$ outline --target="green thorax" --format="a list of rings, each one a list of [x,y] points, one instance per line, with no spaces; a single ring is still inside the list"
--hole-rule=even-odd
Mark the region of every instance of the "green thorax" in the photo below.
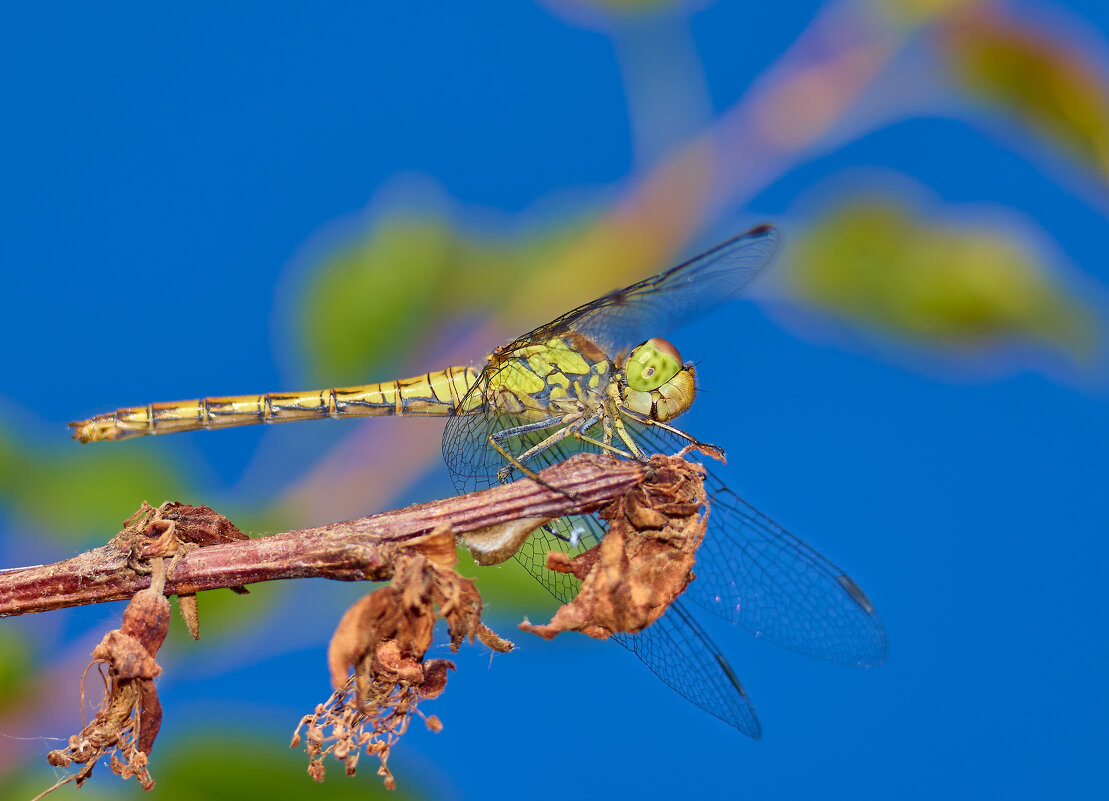
[[[526,344],[493,354],[487,367],[490,375],[486,398],[501,412],[538,420],[554,415],[567,414],[582,407],[595,408],[603,402],[607,385],[613,372],[613,366],[603,351],[585,337],[575,333],[570,333],[539,343]]]

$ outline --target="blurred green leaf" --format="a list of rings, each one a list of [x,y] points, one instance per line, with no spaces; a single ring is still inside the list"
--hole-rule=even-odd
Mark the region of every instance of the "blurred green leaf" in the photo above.
[[[1077,50],[1074,35],[1055,34],[1051,28],[1039,22],[1023,23],[1007,18],[997,6],[989,6],[980,13],[953,18],[944,29],[941,43],[955,78],[971,95],[1016,118],[1031,128],[1053,139],[1067,150],[1099,171],[1103,178],[1109,177],[1109,81],[1102,67]]]
[[[901,25],[916,26],[950,15],[965,13],[973,8],[984,4],[988,0],[869,0],[870,4],[875,7],[886,17]]]
[[[0,627],[0,709],[12,706],[16,700],[25,697],[25,691],[32,664],[31,651],[24,637],[15,629]]]
[[[148,452],[110,447],[83,448],[73,443],[63,448],[49,448],[23,441],[4,431],[0,431],[0,500],[20,518],[33,523],[38,530],[72,536],[96,535],[106,540],[119,531],[123,522],[145,499],[155,504],[187,496],[184,482],[177,472]]]
[[[445,220],[386,217],[313,270],[295,317],[311,380],[325,386],[401,378],[416,351],[428,341],[441,340],[441,330],[462,320],[474,320],[502,310],[510,297],[518,297],[529,285],[529,279],[540,267],[549,266],[554,255],[580,231],[577,225],[562,226],[551,232],[529,232],[521,238],[501,237],[486,241],[458,230]],[[541,312],[547,299],[539,296],[530,304]],[[474,354],[471,362],[480,363],[487,353]],[[550,313],[552,317],[567,310],[560,308]],[[562,276],[559,283],[564,284],[573,276]]]
[[[271,732],[260,735],[243,731],[239,737],[229,733],[226,721],[213,721],[214,733],[206,733],[194,738],[159,741],[151,757],[151,771],[156,783],[151,793],[144,793],[134,781],[123,782],[113,775],[106,764],[97,766],[92,776],[77,795],[72,787],[64,788],[51,798],[79,797],[83,801],[100,801],[104,799],[155,799],[159,801],[242,801],[247,798],[280,801],[287,799],[318,798],[328,801],[363,801],[374,798],[388,798],[397,801],[419,798],[418,776],[405,775],[403,769],[397,770],[398,790],[386,791],[376,775],[377,761],[363,754],[355,778],[346,777],[341,763],[330,759],[326,764],[328,772],[324,783],[314,782],[307,773],[308,760],[302,749],[296,750],[276,741],[285,737]],[[2,799],[29,799],[54,783],[56,777],[44,771],[36,771],[36,777],[4,778]]]
[[[365,382],[366,364],[395,366],[398,361],[397,351],[404,352],[407,333],[418,326],[436,323],[426,319],[432,314],[435,291],[451,268],[452,234],[445,223],[434,220],[395,220],[377,227],[369,238],[355,241],[312,273],[312,281],[297,311],[297,323],[312,381],[331,384]]]
[[[324,783],[315,783],[307,774],[308,759],[302,749],[292,749],[272,741],[279,736],[269,731],[264,739],[245,731],[238,738],[227,734],[225,722],[214,722],[218,730],[203,737],[155,751],[153,768],[158,784],[159,798],[168,801],[240,801],[244,799],[297,799],[314,797],[331,801],[364,801],[369,798],[412,799],[419,778],[398,773],[398,789],[390,793],[384,789],[376,773],[378,761],[363,754],[359,763],[357,777],[347,778],[340,762],[329,759],[325,764],[328,773]]]
[[[570,4],[577,4],[588,7],[594,7],[612,13],[631,16],[638,14],[651,13],[666,8],[685,5],[687,0],[564,0]]]
[[[502,564],[482,567],[476,564],[465,547],[459,547],[459,563],[456,568],[461,575],[474,578],[484,601],[498,614],[540,617],[554,612],[560,604],[516,559],[510,559]],[[504,632],[498,632],[505,636],[512,637]]]
[[[824,311],[893,335],[941,347],[976,347],[1003,341],[1023,341],[1062,351],[1078,362],[1087,359],[1096,347],[1098,323],[1094,310],[1064,288],[1026,246],[1003,229],[949,224],[916,218],[893,198],[870,198],[842,205],[797,238],[787,270],[787,279],[797,298]]]

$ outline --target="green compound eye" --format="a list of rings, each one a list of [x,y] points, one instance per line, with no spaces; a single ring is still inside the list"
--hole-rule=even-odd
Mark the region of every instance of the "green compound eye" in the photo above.
[[[631,353],[625,371],[628,387],[638,391],[649,391],[657,389],[674,377],[682,367],[681,357],[676,348],[666,340],[659,338],[653,338],[640,345]]]

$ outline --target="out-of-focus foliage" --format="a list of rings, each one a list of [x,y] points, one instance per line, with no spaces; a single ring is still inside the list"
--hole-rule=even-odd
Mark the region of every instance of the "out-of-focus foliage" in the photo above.
[[[894,337],[942,347],[973,348],[1008,342],[1030,343],[1062,352],[1080,363],[1092,355],[1098,326],[1092,309],[1062,286],[1029,248],[1002,228],[919,218],[892,197],[869,197],[841,205],[798,237],[789,260],[787,281],[798,298],[820,310]]]
[[[902,25],[915,26],[948,16],[967,12],[988,2],[988,0],[862,0],[876,8],[884,16]]]
[[[133,449],[111,448],[83,448],[65,441],[60,448],[39,444],[34,447],[0,430],[0,497],[6,509],[14,511],[16,518],[33,521],[36,528],[71,537],[94,533],[107,539],[118,531],[123,521],[146,499],[153,501],[185,497],[184,480],[151,453]]]
[[[466,232],[443,218],[386,217],[321,263],[310,275],[295,313],[298,336],[312,380],[328,385],[390,379],[430,343],[442,345],[443,333],[493,316],[501,336],[507,340],[615,287],[611,275],[628,275],[627,283],[659,265],[659,236],[664,249],[673,242],[669,234],[637,230],[638,223],[595,225],[585,230],[576,217],[550,229],[532,229],[515,236],[483,238]],[[481,365],[487,353],[462,354],[471,363]]]
[[[602,23],[606,26],[623,20],[655,14],[664,14],[673,9],[683,8],[692,10],[707,4],[707,0],[541,0],[551,11],[580,25],[595,26]]]
[[[325,269],[314,271],[306,293],[297,309],[300,338],[313,381],[342,382],[365,380],[358,376],[367,364],[393,365],[397,362],[396,344],[407,333],[420,330],[419,322],[434,313],[434,297],[458,257],[455,236],[445,223],[433,220],[414,221],[398,220],[377,228],[375,237],[352,243],[329,260]]]
[[[630,14],[645,13],[683,4],[683,0],[572,0],[576,3],[587,6],[594,6],[612,12]]]
[[[0,707],[10,707],[17,698],[23,697],[32,662],[30,650],[26,641],[17,630],[0,627]]]
[[[977,100],[1013,116],[1032,129],[1055,140],[1068,151],[1100,172],[1103,179],[1109,178],[1109,83],[1103,66],[1097,65],[1078,48],[1075,38],[1056,34],[1050,26],[1012,19],[992,6],[989,11],[955,19],[943,29],[941,44],[957,82]]]
[[[496,346],[603,294],[669,266],[698,227],[711,185],[712,162],[705,147],[692,147],[644,179],[635,195],[594,217],[586,207],[553,223],[523,227],[517,231],[484,236],[443,215],[421,217],[386,215],[337,248],[314,267],[293,311],[298,341],[312,380],[327,385],[397,378],[423,348],[446,340],[442,332],[489,319],[501,339],[490,344]],[[481,365],[486,352],[460,354],[470,364]]]
[[[553,613],[560,603],[516,561],[512,558],[501,565],[481,567],[474,562],[467,549],[460,547],[458,569],[461,575],[475,579],[485,601],[492,604],[491,612],[518,617],[520,612],[536,618]],[[497,632],[511,639],[512,632]],[[507,611],[501,606],[506,603],[511,607]]]
[[[351,242],[313,270],[301,302],[296,309],[298,335],[312,379],[329,384],[359,382],[401,377],[390,373],[409,362],[434,333],[452,322],[479,319],[484,311],[495,309],[552,247],[546,236],[531,237],[526,241],[483,239],[463,233],[443,218],[390,217],[377,222],[364,237]],[[487,354],[474,354],[473,359],[479,362]]]
[[[159,759],[157,778],[165,801],[192,801],[199,798],[208,801],[236,801],[247,798],[318,798],[330,801],[364,801],[369,798],[407,799],[416,797],[416,775],[402,776],[396,791],[385,791],[375,773],[376,763],[363,755],[358,776],[347,779],[338,768],[322,783],[313,782],[306,773],[307,758],[303,751],[288,748],[267,730],[264,741],[255,733],[244,731],[240,737],[233,737],[226,732],[225,722],[214,722],[221,732],[169,747]]]

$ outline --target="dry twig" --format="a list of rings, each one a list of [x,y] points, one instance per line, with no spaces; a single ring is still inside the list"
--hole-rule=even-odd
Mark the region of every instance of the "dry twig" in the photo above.
[[[152,788],[147,760],[162,719],[153,679],[163,670],[154,659],[169,627],[168,595],[177,594],[191,634],[198,636],[195,593],[224,587],[245,593],[247,583],[314,576],[343,580],[390,580],[351,607],[337,626],[328,655],[335,694],[302,720],[292,744],[298,747],[305,728],[311,775],[321,781],[325,755],[336,756],[353,776],[361,750],[378,758],[387,788],[396,786],[387,764],[390,750],[417,714],[436,732],[443,724],[417,710],[419,701],[440,695],[455,664],[445,659],[424,660],[438,619],[447,622],[452,650],[475,638],[497,652],[513,648],[482,623],[482,602],[473,581],[455,573],[456,537],[465,542],[481,565],[507,560],[534,529],[563,515],[599,511],[611,528],[600,544],[575,558],[549,553],[547,567],[583,578],[583,590],[545,626],[520,625],[546,638],[574,629],[596,637],[638,631],[658,618],[692,578],[693,556],[705,531],[703,471],[679,457],[655,457],[646,465],[602,455],[580,455],[543,471],[539,482],[528,479],[480,492],[350,521],[251,539],[211,508],[168,502],[156,509],[145,503],[108,544],[57,564],[0,573],[0,617],[132,597],[120,629],[109,633],[94,651],[94,664],[101,663],[106,692],[98,714],[65,748],[50,753],[51,764],[83,767],[57,784],[87,779],[98,759],[110,753],[112,770]]]

